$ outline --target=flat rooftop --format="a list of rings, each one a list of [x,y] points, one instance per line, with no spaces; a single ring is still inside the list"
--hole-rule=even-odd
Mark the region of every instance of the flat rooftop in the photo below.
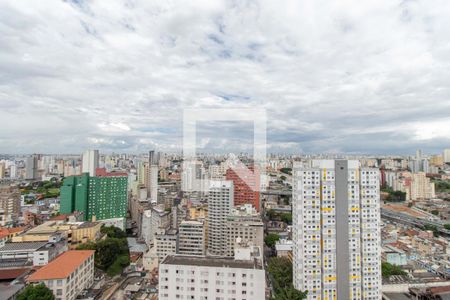
[[[0,252],[22,251],[35,251],[40,248],[44,246],[49,242],[16,242],[6,243],[5,246],[0,248]]]
[[[411,297],[404,293],[383,293],[383,299],[392,300],[411,300]]]
[[[234,268],[255,269],[262,269],[262,265],[260,260],[236,260],[233,258],[211,257],[204,257],[181,255],[169,255],[163,260],[162,264],[171,265],[177,265],[214,267]]]

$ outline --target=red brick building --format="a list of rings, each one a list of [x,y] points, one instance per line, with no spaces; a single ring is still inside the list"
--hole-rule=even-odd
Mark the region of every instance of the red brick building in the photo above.
[[[226,180],[233,181],[234,189],[234,206],[237,206],[245,204],[251,204],[255,207],[258,212],[260,211],[260,197],[259,188],[260,184],[259,173],[257,169],[255,173],[255,170],[253,166],[248,166],[247,168],[235,169],[228,169],[226,172]]]

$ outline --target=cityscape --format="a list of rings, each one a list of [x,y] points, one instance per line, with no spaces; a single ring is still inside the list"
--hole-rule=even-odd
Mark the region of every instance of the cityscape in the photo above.
[[[450,299],[450,53],[450,5],[442,0],[311,1],[221,0],[168,1],[120,0],[55,0],[30,2],[5,0],[0,3],[0,300],[441,300]]]
[[[183,155],[151,151],[139,155],[102,153],[97,150],[87,150],[80,155],[2,155],[0,162],[0,223],[1,227],[0,266],[2,299],[14,299],[29,287],[43,283],[57,299],[375,299],[444,299],[450,288],[449,250],[450,148],[439,154],[427,154],[418,149],[415,155],[374,157],[360,156],[337,157],[333,155],[268,155],[264,174],[257,170],[261,167],[249,156],[239,155],[240,168],[250,167],[246,178],[240,178],[241,172],[226,155],[200,155],[192,168],[184,168]],[[209,187],[199,189],[196,182]]]

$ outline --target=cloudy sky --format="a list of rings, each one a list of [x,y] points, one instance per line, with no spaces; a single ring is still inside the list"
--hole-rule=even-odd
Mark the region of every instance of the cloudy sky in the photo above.
[[[134,0],[22,1],[0,1],[0,153],[77,153],[87,148],[96,148],[106,152],[141,152],[150,149],[179,151],[182,144],[183,110],[187,108],[245,109],[266,109],[268,152],[315,153],[413,153],[417,147],[436,154],[450,145],[450,6],[447,0],[369,0],[211,1],[143,1]],[[198,124],[199,150],[234,151],[248,150],[252,143],[252,122]]]

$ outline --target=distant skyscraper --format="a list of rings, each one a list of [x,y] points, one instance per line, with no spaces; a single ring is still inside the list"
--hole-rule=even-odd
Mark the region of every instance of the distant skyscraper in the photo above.
[[[26,168],[25,173],[25,179],[31,180],[36,179],[37,179],[38,175],[37,176],[38,163],[38,159],[37,155],[33,155],[31,156],[26,158],[25,165]]]
[[[251,204],[258,212],[260,209],[260,198],[259,189],[260,181],[259,174],[255,171],[253,166],[249,166],[248,168],[251,172],[247,173],[245,169],[241,171],[239,170],[229,168],[226,172],[226,180],[230,180],[233,181],[234,191],[234,206],[238,206],[246,204]],[[242,175],[245,178],[241,178]]]
[[[1,179],[5,178],[6,170],[6,164],[4,162],[0,162],[0,179]]]
[[[146,169],[145,172],[147,173],[146,176],[145,185],[147,189],[148,195],[148,196],[151,200],[152,203],[157,203],[158,199],[157,200],[158,192],[158,180],[159,166],[158,168],[159,160],[159,153],[158,153],[153,150],[152,149],[149,153],[148,163],[145,165]]]
[[[151,165],[150,168],[150,198],[152,203],[157,203],[158,201],[158,165]]]
[[[445,149],[443,154],[444,162],[445,163],[450,163],[450,149]]]
[[[99,166],[99,151],[97,150],[88,150],[83,153],[82,158],[82,172],[85,173],[89,173],[90,176],[96,176],[96,170]]]
[[[294,166],[293,207],[293,238],[294,242],[293,255],[293,277],[294,287],[300,290],[308,291],[307,300],[319,299],[328,300],[338,299],[367,300],[381,300],[381,264],[379,188],[379,170],[370,168],[360,168],[358,161],[333,160],[313,161],[312,169],[301,166]]]
[[[207,253],[211,255],[223,256],[227,255],[228,251],[227,220],[227,217],[230,213],[234,202],[233,183],[232,181],[211,181],[208,196],[208,246]]]
[[[156,151],[153,150],[149,151],[149,159],[148,161],[150,165],[158,165],[159,163],[160,157],[160,153],[158,152],[154,152]]]
[[[17,168],[15,164],[14,164],[10,166],[10,177],[11,179],[15,179],[17,176]]]

